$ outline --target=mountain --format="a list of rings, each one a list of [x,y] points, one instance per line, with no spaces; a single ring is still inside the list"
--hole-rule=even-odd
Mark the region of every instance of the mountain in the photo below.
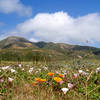
[[[35,43],[35,45],[39,47],[40,48],[46,49],[53,50],[66,54],[67,54],[67,55],[72,53],[72,54],[77,52],[78,53],[82,54],[83,52],[86,53],[92,52],[95,56],[96,55],[100,54],[100,48],[93,47],[87,46],[73,45],[71,45],[63,43],[55,43],[51,42],[47,43],[42,41],[42,42]]]
[[[22,37],[13,36],[9,37],[1,41],[0,42],[0,57],[1,57],[0,59],[7,60],[32,60],[36,59],[41,60],[45,59],[44,58],[49,60],[47,61],[54,60],[62,60],[75,57],[77,58],[79,57],[84,58],[88,58],[97,57],[97,55],[100,59],[100,48],[91,47],[87,46],[71,45],[63,43],[44,42],[44,41],[37,42],[35,43],[36,42],[31,42],[28,40]]]
[[[1,49],[14,48],[21,48],[19,49],[23,48],[32,47],[37,48],[33,43],[29,41],[24,38],[15,36],[10,36],[12,37],[9,37],[1,41],[0,42],[0,47]]]

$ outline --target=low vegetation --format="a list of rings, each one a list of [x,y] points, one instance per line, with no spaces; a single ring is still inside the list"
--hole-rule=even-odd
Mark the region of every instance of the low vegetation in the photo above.
[[[0,99],[3,100],[99,100],[100,98],[100,64],[98,61],[82,60],[75,60],[77,59],[69,61],[63,62],[53,62],[48,64],[45,62],[46,63],[38,62],[23,62],[19,63],[15,62],[8,62],[2,61],[0,65]]]

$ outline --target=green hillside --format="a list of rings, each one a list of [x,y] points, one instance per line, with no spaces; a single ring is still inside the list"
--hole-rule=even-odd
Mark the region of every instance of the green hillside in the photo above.
[[[100,53],[100,49],[98,48],[86,46],[72,45],[67,44],[63,43],[44,42],[43,41],[35,43],[34,42],[30,42],[30,41],[26,39],[21,37],[12,36],[10,37],[9,37],[1,41],[0,42],[0,59],[2,60],[11,61],[9,60],[18,61],[31,61],[35,60],[39,61],[37,60],[44,61],[44,60],[51,61],[60,60],[64,60],[72,58],[80,58],[78,57],[85,58],[98,58],[98,59],[100,58],[99,53]]]

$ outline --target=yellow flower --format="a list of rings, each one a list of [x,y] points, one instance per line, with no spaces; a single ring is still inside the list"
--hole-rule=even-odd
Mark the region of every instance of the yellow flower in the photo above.
[[[64,75],[60,74],[59,75],[58,73],[59,77],[64,77]]]
[[[46,79],[36,78],[35,77],[35,81],[38,82],[46,82]]]
[[[54,80],[59,83],[60,82],[63,80],[59,77],[54,77]]]
[[[35,81],[40,82],[42,80],[39,78],[35,78]]]
[[[53,76],[55,74],[51,72],[48,73],[49,76]]]
[[[46,82],[46,79],[40,79],[41,82]]]

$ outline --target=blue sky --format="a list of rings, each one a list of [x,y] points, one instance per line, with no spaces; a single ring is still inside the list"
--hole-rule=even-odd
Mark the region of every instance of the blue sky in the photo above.
[[[22,0],[22,2],[26,5],[31,5],[33,8],[33,15],[40,12],[52,12],[63,11],[67,12],[66,11],[71,15],[75,17],[80,15],[84,15],[90,13],[99,12],[100,10],[100,0]]]
[[[61,42],[73,44],[88,45],[99,47],[100,47],[99,45],[100,41],[98,37],[99,37],[100,32],[99,28],[100,22],[100,14],[99,16],[100,10],[100,0],[0,0],[0,39],[2,39],[8,36],[13,35],[23,36],[28,39],[32,41],[46,41]],[[85,40],[89,40],[89,44],[85,43]]]

